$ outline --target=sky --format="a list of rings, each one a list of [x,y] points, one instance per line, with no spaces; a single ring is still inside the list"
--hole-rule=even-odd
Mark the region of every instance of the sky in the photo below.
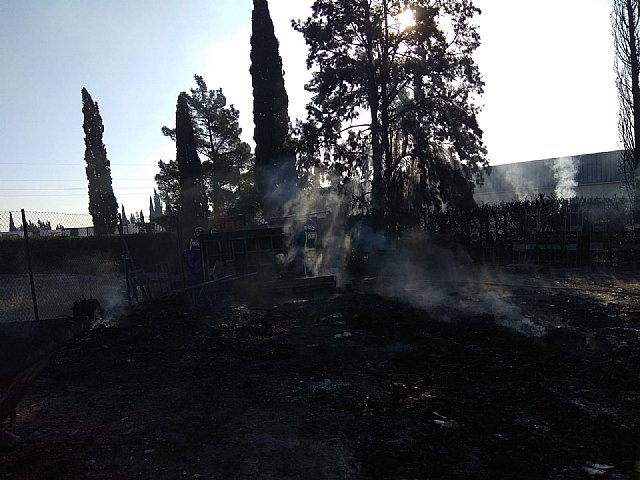
[[[249,61],[252,0],[0,0],[0,211],[88,213],[81,92],[84,86],[98,103],[105,128],[103,140],[111,163],[114,193],[128,214],[142,210],[147,217],[158,161],[175,159],[175,145],[160,132],[163,125],[174,126],[177,94],[194,87],[193,74],[202,75],[210,88],[222,88],[228,102],[239,109],[243,140],[253,144],[252,95]],[[476,18],[482,43],[475,56],[485,82],[485,92],[479,102],[484,106],[479,118],[491,165],[613,150],[619,148],[617,129],[618,104],[613,71],[613,50],[610,23],[611,0],[475,0],[483,14]],[[280,47],[292,120],[304,117],[309,96],[303,87],[310,77],[305,67],[306,47],[302,36],[291,28],[290,19],[309,17],[311,0],[268,0]]]

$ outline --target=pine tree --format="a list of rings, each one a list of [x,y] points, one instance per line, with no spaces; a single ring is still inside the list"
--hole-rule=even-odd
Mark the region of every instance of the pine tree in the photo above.
[[[254,0],[252,16],[251,63],[250,72],[252,76],[254,113],[254,125],[256,184],[263,200],[263,207],[266,214],[276,214],[290,197],[295,186],[296,180],[295,156],[289,146],[289,129],[288,98],[284,83],[282,62],[279,52],[279,43],[275,35],[273,24],[269,12],[267,0]]]
[[[336,172],[343,183],[355,180],[371,200],[370,218],[374,227],[396,233],[422,224],[426,212],[448,208],[470,208],[473,203],[473,182],[481,179],[481,167],[488,165],[477,116],[479,109],[477,101],[483,90],[483,82],[472,54],[481,42],[472,18],[479,13],[472,0],[458,1],[402,0],[314,0],[311,16],[304,22],[294,22],[294,28],[303,34],[309,49],[307,64],[314,74],[307,88],[313,95],[311,104],[307,106],[308,120],[302,129],[311,168],[320,164]],[[398,19],[407,15],[413,16],[413,25],[405,25]]]
[[[144,225],[145,223],[145,219],[143,211],[141,209],[139,216],[139,221],[141,225]]]
[[[165,206],[165,214],[172,216],[176,216],[180,209],[179,205],[180,197],[180,187],[178,166],[176,160],[170,160],[166,162],[159,160],[158,165],[159,169],[159,173],[155,175],[156,184],[158,185],[159,195]]]
[[[114,232],[117,221],[118,205],[113,192],[110,165],[105,147],[103,143],[103,135],[104,129],[97,102],[94,102],[87,90],[83,87],[82,96],[84,121],[83,126],[85,134],[85,151],[86,171],[88,182],[89,204],[89,211],[92,216],[96,235],[109,234]]]
[[[241,130],[239,126],[239,111],[229,104],[221,89],[209,89],[202,76],[194,75],[197,88],[192,88],[187,96],[189,112],[193,127],[197,150],[202,163],[202,182],[205,188],[208,201],[214,217],[226,214],[238,201],[240,186],[246,183],[247,177],[253,177],[251,168],[253,161],[250,145],[240,140]],[[167,163],[159,162],[160,172],[155,178],[168,212],[174,210],[179,192],[177,164],[171,161]],[[164,135],[176,141],[176,130],[165,126],[161,129]]]
[[[134,214],[131,214],[129,218],[129,223],[133,225],[134,223],[135,225],[136,221]]]
[[[11,232],[19,230],[16,228],[11,212],[9,212],[9,231]]]

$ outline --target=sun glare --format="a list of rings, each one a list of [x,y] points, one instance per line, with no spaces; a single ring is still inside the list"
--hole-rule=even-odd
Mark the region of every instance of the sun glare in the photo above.
[[[415,24],[415,18],[412,10],[408,8],[395,17],[397,21],[401,30],[405,30],[414,26]]]

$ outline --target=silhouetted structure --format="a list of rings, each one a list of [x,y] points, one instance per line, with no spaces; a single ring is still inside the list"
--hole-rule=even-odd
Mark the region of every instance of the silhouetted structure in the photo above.
[[[609,198],[626,196],[624,185],[624,176],[619,168],[623,151],[613,151],[499,165],[489,167],[483,186],[476,187],[474,197],[478,203],[496,203],[516,200],[533,199],[539,194],[568,198],[576,197],[589,198],[602,197]]]

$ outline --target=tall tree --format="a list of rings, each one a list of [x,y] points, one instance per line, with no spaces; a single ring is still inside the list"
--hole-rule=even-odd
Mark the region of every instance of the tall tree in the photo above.
[[[250,72],[252,77],[254,125],[256,184],[263,201],[263,207],[267,215],[276,214],[290,197],[296,186],[296,161],[289,139],[288,97],[285,89],[282,62],[279,52],[279,43],[275,35],[273,23],[269,11],[267,0],[254,0],[252,13],[251,60]]]
[[[127,216],[126,215],[124,205],[123,203],[121,206],[121,214],[122,224],[125,225],[129,225],[130,222],[129,221]]]
[[[9,231],[11,232],[16,231],[18,230],[14,222],[11,211],[10,213],[9,211]]]
[[[88,91],[83,87],[82,97],[84,121],[83,126],[85,137],[85,153],[86,171],[88,182],[89,204],[89,211],[92,216],[96,235],[114,233],[117,222],[118,204],[113,192],[110,165],[105,147],[103,143],[103,135],[104,129],[97,102],[94,102]]]
[[[163,212],[161,200],[159,195],[156,189],[154,187],[153,207],[154,211],[154,215],[155,217],[159,217],[163,215]]]
[[[196,140],[188,103],[188,95],[183,91],[178,97],[176,109],[176,128],[175,132],[176,144],[176,160],[179,177],[179,205],[184,235],[189,238],[196,227],[205,226],[208,210],[204,185],[202,179],[202,165],[197,150]]]
[[[459,200],[472,201],[473,179],[480,175],[480,166],[487,164],[476,115],[479,109],[473,101],[482,93],[483,83],[472,56],[479,43],[479,36],[471,20],[479,11],[470,0],[315,0],[310,18],[292,23],[304,36],[309,48],[307,66],[315,71],[307,88],[313,95],[308,111],[308,122],[302,129],[306,145],[305,153],[312,161],[329,164],[343,182],[359,177],[365,183],[370,181],[372,218],[375,228],[395,231],[404,228],[406,223],[418,222],[424,209],[443,208]]]
[[[151,196],[149,198],[149,220],[153,220],[155,217],[155,212],[153,202],[153,200]]]
[[[202,163],[202,178],[214,216],[224,215],[238,200],[238,189],[251,167],[251,150],[248,144],[239,140],[242,131],[239,125],[239,111],[232,105],[228,105],[222,90],[209,90],[202,76],[194,75],[197,87],[191,89],[187,101],[192,122],[198,154]],[[168,212],[174,207],[177,172],[177,164],[159,162],[160,172],[156,177],[161,197],[165,202]],[[176,130],[165,127],[161,128],[165,135],[176,140]]]
[[[618,124],[619,134],[623,149],[623,154],[621,166],[627,189],[633,200],[633,216],[635,222],[640,222],[640,53],[640,0],[614,0],[611,18],[614,41],[616,82],[619,100],[619,111]]]
[[[155,180],[158,187],[159,195],[165,206],[166,213],[171,216],[175,216],[179,210],[180,184],[179,180],[178,163],[174,160],[170,160],[166,162],[159,160],[158,165],[159,169],[159,173],[155,175]]]

